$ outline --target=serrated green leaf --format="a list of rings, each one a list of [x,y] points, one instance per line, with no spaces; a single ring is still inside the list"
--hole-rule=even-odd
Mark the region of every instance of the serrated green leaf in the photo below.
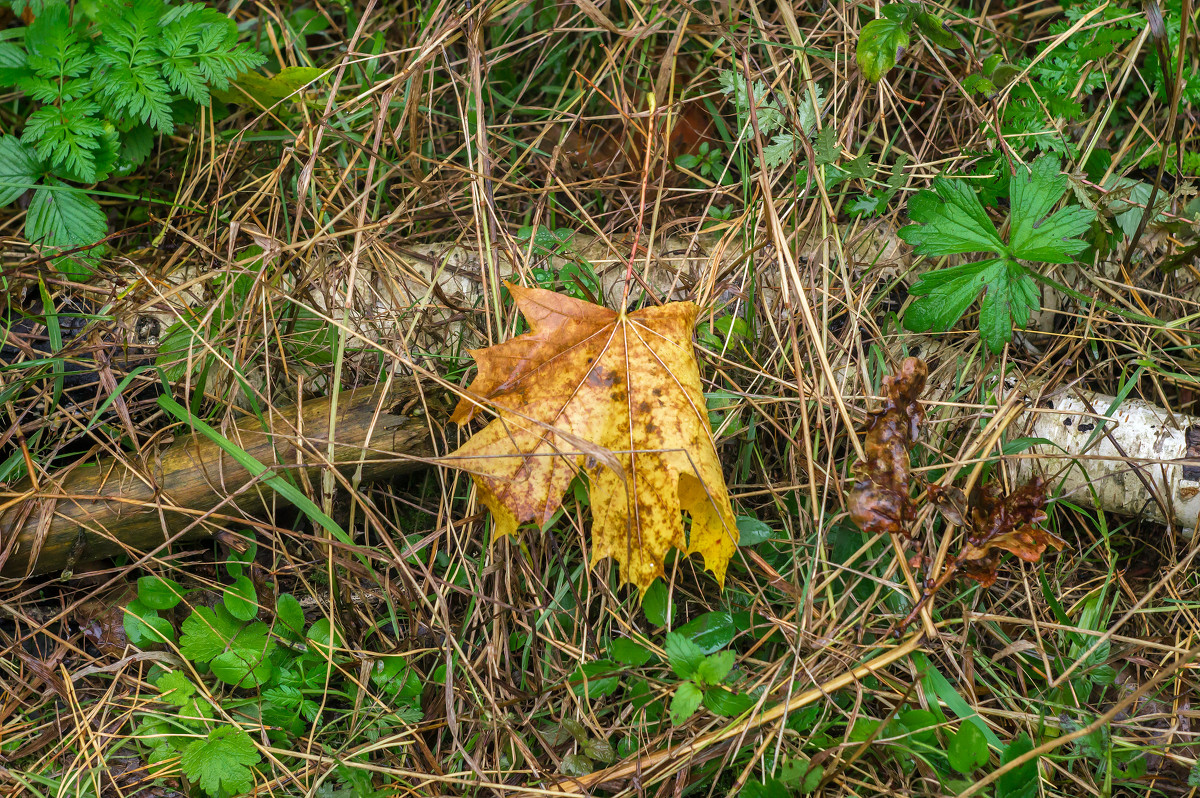
[[[1024,268],[1014,261],[1004,260],[986,274],[985,293],[981,302],[979,324],[980,336],[993,353],[999,353],[1005,344],[1011,340],[1013,328],[1023,329],[1027,324],[1031,313],[1040,306],[1040,298],[1036,283],[1029,277]]]
[[[856,50],[857,63],[864,76],[871,82],[878,82],[896,63],[903,48],[907,47],[910,40],[906,25],[893,19],[884,18],[871,21],[861,30]]]
[[[900,237],[914,246],[916,254],[934,256],[971,253],[984,251],[1004,255],[1007,249],[974,191],[965,182],[937,177],[931,189],[919,192],[908,202],[909,217],[916,223],[902,228],[899,232]]]
[[[28,116],[21,138],[23,143],[33,147],[38,158],[55,167],[63,167],[82,182],[95,182],[97,173],[96,152],[101,146],[100,138],[105,134],[104,124],[96,117],[100,106],[86,100],[77,99],[63,103],[60,107],[44,106]]]
[[[677,687],[671,702],[670,709],[671,720],[674,725],[681,725],[693,715],[699,707],[703,698],[703,694],[697,686],[689,681],[685,681]]]
[[[833,164],[840,158],[841,152],[836,140],[837,132],[833,125],[826,125],[817,135],[813,144],[815,161],[818,166]]]
[[[948,331],[982,292],[979,327],[981,337],[993,352],[999,352],[1011,338],[1013,326],[1022,327],[1027,324],[1030,313],[1040,304],[1037,286],[1018,263],[1002,257],[976,263],[970,263],[924,274],[909,292],[920,297],[905,311],[904,326],[912,332]]]
[[[107,222],[99,205],[81,190],[71,188],[54,178],[47,178],[44,185],[36,189],[27,212],[26,223],[26,236],[30,241],[47,247],[64,249],[91,245],[103,239],[107,233]]]
[[[24,145],[16,136],[6,135],[0,137],[0,208],[14,201],[28,190],[36,186],[42,168],[32,150]]]
[[[666,635],[664,649],[668,658],[668,663],[675,674],[682,679],[692,678],[696,673],[705,656],[703,649],[688,637],[677,632],[671,632]]]
[[[186,706],[196,692],[196,687],[182,670],[165,672],[155,683],[161,692],[160,698],[163,702],[179,707]]]
[[[729,674],[736,659],[736,652],[727,650],[707,656],[696,668],[695,677],[698,682],[707,686],[715,686],[721,684]]]
[[[1067,177],[1060,172],[1057,160],[1044,154],[1033,163],[1027,176],[1020,167],[1010,180],[1010,201],[1012,209],[1010,227],[1010,246],[1014,256],[1024,260],[1058,263],[1071,263],[1073,255],[1085,248],[1087,243],[1077,237],[1087,232],[1094,217],[1094,212],[1078,206],[1065,208],[1049,215],[1054,206],[1062,199],[1067,189]]]
[[[18,80],[24,77],[31,76],[31,72],[27,62],[27,53],[23,48],[12,42],[0,42],[0,88],[8,88],[16,85]]]
[[[764,145],[763,152],[764,161],[768,169],[778,168],[791,162],[797,151],[796,137],[789,133],[776,135],[770,144]]]
[[[180,650],[183,656],[197,663],[206,663],[232,647],[253,651],[264,651],[268,643],[268,627],[262,622],[243,623],[234,618],[221,603],[213,607],[198,607],[184,621],[181,627]]]
[[[198,784],[211,796],[241,794],[249,791],[253,781],[251,768],[259,763],[260,756],[250,736],[240,728],[226,725],[213,729],[205,739],[193,741],[183,752],[180,764],[188,779]]]

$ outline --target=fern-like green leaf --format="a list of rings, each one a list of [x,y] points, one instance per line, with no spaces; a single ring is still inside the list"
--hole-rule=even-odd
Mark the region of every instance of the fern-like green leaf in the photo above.
[[[158,48],[162,54],[162,69],[165,77],[173,90],[179,94],[200,104],[207,104],[210,100],[206,82],[197,57],[196,48],[201,36],[201,30],[187,24],[187,17],[170,25],[164,29]]]
[[[93,66],[93,59],[88,42],[82,40],[76,27],[70,24],[65,6],[57,6],[47,10],[36,18],[26,31],[25,42],[27,53],[27,67],[37,75],[52,81],[60,82],[85,75]]]
[[[65,168],[82,182],[94,182],[96,178],[95,152],[100,146],[99,138],[104,134],[104,126],[94,115],[100,110],[96,104],[85,100],[74,100],[63,104],[60,109],[53,106],[44,106],[29,116],[22,134],[22,141],[33,146],[38,157],[52,166]]]
[[[237,30],[232,24],[220,25],[213,24],[204,29],[198,46],[197,61],[200,70],[210,85],[222,90],[227,89],[231,80],[263,63],[265,59],[262,55],[246,46],[237,44]]]
[[[159,0],[137,0],[131,5],[113,4],[108,13],[120,14],[101,30],[101,45],[95,50],[103,77],[98,77],[99,97],[111,115],[148,124],[164,133],[172,132],[174,125],[170,105],[170,90],[159,69],[160,55],[156,47],[160,35],[158,24],[165,6]]]

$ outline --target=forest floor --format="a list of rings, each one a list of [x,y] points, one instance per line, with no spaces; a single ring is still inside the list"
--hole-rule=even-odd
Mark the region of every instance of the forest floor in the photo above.
[[[175,125],[121,124],[144,101],[120,100],[111,125],[73,122],[69,81],[116,62],[114,19],[179,20],[153,2],[76,4],[71,29],[55,3],[0,2],[0,274],[6,294],[0,373],[0,613],[0,796],[69,796],[817,795],[1176,796],[1200,789],[1196,661],[1200,651],[1199,547],[1162,476],[1181,469],[1150,447],[1097,458],[1122,404],[1157,405],[1178,440],[1200,408],[1198,221],[1200,58],[1192,0],[1137,7],[1096,0],[1015,3],[503,2],[221,3],[238,28],[227,82],[206,64],[212,102],[171,71],[190,59],[152,58],[175,102]],[[608,559],[591,562],[593,499],[582,475],[538,522],[502,539],[471,478],[444,458],[483,424],[451,422],[448,410],[478,372],[472,353],[529,329],[502,280],[628,311],[687,300],[700,307],[694,342],[706,412],[740,537],[721,585],[701,559],[673,551],[643,597]],[[187,518],[163,512],[156,539],[27,575],[13,525],[44,531],[80,497],[62,487],[97,464],[151,486],[162,445],[201,436],[260,477],[241,490],[264,498],[253,512],[199,470],[187,478],[214,498]],[[384,477],[255,465],[235,431],[270,424],[276,410],[391,382],[404,383],[417,436]],[[1033,431],[1059,401],[1116,397],[1077,417],[1101,427],[1074,460]],[[930,374],[918,412],[887,381],[914,354]],[[37,36],[66,54],[49,83],[11,76],[46,67]],[[318,466],[334,449],[309,427],[288,433]],[[912,448],[880,439],[883,424]]]

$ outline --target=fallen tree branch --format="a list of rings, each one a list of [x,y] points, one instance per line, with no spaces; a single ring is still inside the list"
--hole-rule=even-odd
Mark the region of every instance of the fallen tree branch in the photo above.
[[[170,446],[77,465],[37,482],[28,479],[0,497],[0,576],[13,578],[66,569],[78,563],[124,553],[137,556],[170,542],[208,537],[221,526],[218,521],[237,523],[241,515],[260,516],[275,502],[276,494],[215,442],[183,426]],[[337,407],[333,464],[346,475],[361,467],[363,482],[375,481],[420,468],[433,453],[423,404],[412,379],[398,379],[388,390],[377,384],[341,393]],[[266,409],[263,420],[249,414],[223,433],[227,439],[271,472],[316,478],[326,465],[331,400],[323,397],[292,407]]]

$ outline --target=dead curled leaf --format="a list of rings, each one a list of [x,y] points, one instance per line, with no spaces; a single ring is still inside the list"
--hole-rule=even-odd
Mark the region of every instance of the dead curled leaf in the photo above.
[[[908,524],[914,519],[913,503],[910,494],[910,465],[909,450],[918,438],[923,412],[918,400],[924,388],[928,371],[924,362],[913,356],[904,360],[896,374],[885,377],[883,387],[885,403],[882,409],[870,417],[864,444],[865,461],[861,465],[863,476],[850,491],[847,503],[851,518],[865,533],[876,534],[885,532],[910,536]]]
[[[579,471],[587,474],[592,515],[592,563],[609,556],[617,560],[623,581],[635,584],[642,594],[660,574],[669,548],[699,554],[720,583],[736,547],[738,534],[713,439],[692,342],[697,307],[688,301],[621,313],[552,292],[509,284],[509,289],[531,331],[490,348],[471,351],[479,371],[450,419],[466,425],[483,406],[496,411],[497,417],[444,460],[447,464],[470,472],[481,500],[493,514],[497,536],[514,534],[521,523],[546,523],[558,509],[569,485]],[[680,514],[687,512],[692,520],[687,534]]]
[[[994,482],[977,488],[968,500],[956,486],[929,485],[927,492],[930,500],[950,523],[968,528],[967,544],[937,578],[929,581],[921,599],[903,624],[911,623],[924,603],[953,577],[961,574],[988,586],[994,583],[1002,552],[1008,551],[1028,562],[1038,562],[1048,546],[1061,550],[1066,542],[1038,524],[1046,519],[1047,490],[1045,480],[1039,476],[1007,495]],[[913,541],[914,504],[910,494],[910,450],[918,437],[924,413],[918,402],[929,371],[920,359],[910,357],[903,361],[897,373],[884,379],[885,405],[869,419],[864,445],[865,460],[858,466],[862,476],[849,493],[847,501],[850,517],[863,531],[871,534],[892,533]],[[917,567],[921,559],[917,555],[912,564]]]
[[[1052,532],[1036,525],[1046,519],[1047,490],[1045,481],[1040,475],[1006,496],[995,484],[991,483],[974,492],[970,509],[972,521],[971,533],[960,557],[962,573],[986,587],[994,583],[1001,553],[1007,551],[1030,563],[1037,563],[1049,545],[1061,551],[1067,543]]]

